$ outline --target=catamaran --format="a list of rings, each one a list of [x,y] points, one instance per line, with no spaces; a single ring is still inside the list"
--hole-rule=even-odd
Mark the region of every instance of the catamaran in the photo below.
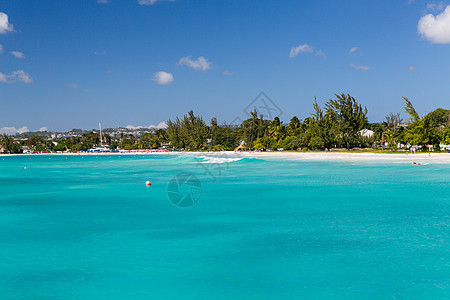
[[[99,123],[100,135],[100,146],[97,146],[87,150],[89,152],[111,152],[111,151],[108,145],[103,145],[103,136],[102,132],[101,123]]]

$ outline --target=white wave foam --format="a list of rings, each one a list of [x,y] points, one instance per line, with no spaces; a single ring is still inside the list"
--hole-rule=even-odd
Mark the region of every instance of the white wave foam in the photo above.
[[[203,159],[204,160],[200,163],[207,163],[218,164],[234,162],[243,159],[242,157],[235,157],[217,156],[200,156],[199,158]]]

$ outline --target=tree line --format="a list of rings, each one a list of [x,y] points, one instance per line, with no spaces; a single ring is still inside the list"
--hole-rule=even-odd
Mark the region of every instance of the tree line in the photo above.
[[[204,149],[215,149],[232,150],[242,143],[249,149],[265,150],[269,149],[312,150],[322,150],[336,148],[376,148],[381,147],[396,150],[399,146],[403,148],[416,147],[422,150],[429,150],[432,146],[435,151],[440,151],[440,143],[450,145],[450,110],[438,109],[422,117],[418,114],[410,100],[404,97],[405,104],[404,111],[410,117],[405,121],[400,117],[400,113],[387,115],[382,123],[369,123],[367,115],[369,111],[348,94],[336,94],[334,99],[330,99],[322,107],[314,100],[313,113],[302,121],[294,115],[286,125],[277,116],[272,120],[267,120],[255,110],[250,113],[250,117],[237,126],[219,125],[216,118],[212,118],[208,124],[191,110],[181,118],[168,121],[167,130],[158,129],[154,134],[146,133],[138,138],[131,135],[123,135],[113,138],[105,133],[102,142],[98,133],[92,132],[62,139],[48,140],[35,136],[19,142],[6,135],[0,136],[0,145],[6,153],[20,153],[24,146],[35,151],[84,151],[103,144],[108,145],[112,149],[134,150],[139,149],[153,149],[162,147],[193,150]]]
[[[244,141],[248,149],[266,150],[271,149],[311,150],[315,149],[320,150],[335,148],[368,148],[387,147],[395,151],[400,145],[405,149],[413,146],[419,149],[429,150],[431,145],[434,150],[440,150],[439,144],[450,144],[450,110],[438,109],[421,118],[409,100],[404,97],[405,104],[404,111],[411,117],[404,123],[399,113],[395,114],[391,113],[386,116],[384,121],[380,123],[369,123],[367,115],[369,111],[348,94],[335,94],[336,98],[328,100],[323,106],[319,105],[315,99],[313,103],[313,113],[302,121],[296,116],[292,117],[286,125],[277,116],[272,120],[265,120],[256,110],[250,113],[250,118],[245,120],[236,128],[224,125],[219,127],[214,117],[208,126],[201,117],[197,116],[191,111],[181,119],[177,118],[173,121],[169,121],[167,131],[170,144],[177,148],[190,149],[202,149],[206,148],[232,150]]]

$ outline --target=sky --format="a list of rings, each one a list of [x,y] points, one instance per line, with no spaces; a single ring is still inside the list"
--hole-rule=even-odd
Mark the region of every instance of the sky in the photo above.
[[[404,105],[402,96],[408,97],[422,116],[439,107],[450,109],[450,2],[439,2],[415,0],[323,0],[285,1],[213,0],[51,0],[43,1],[1,0],[0,5],[0,132],[14,133],[30,130],[66,131],[73,128],[94,129],[100,121],[103,127],[154,126],[183,115],[192,109],[209,123],[210,118],[217,117],[220,124],[247,118],[248,108],[262,91],[266,101],[278,107],[276,112],[285,123],[294,115],[302,119],[311,115],[314,98],[321,104],[341,93],[348,93],[368,109],[370,122],[381,122],[389,112],[401,112]]]

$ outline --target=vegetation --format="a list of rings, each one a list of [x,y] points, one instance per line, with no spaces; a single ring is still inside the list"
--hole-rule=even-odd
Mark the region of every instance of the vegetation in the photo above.
[[[4,134],[0,136],[0,147],[2,151],[2,152],[12,154],[19,153],[23,152],[22,151],[20,144],[15,142],[15,141],[12,137],[8,136],[5,134]]]
[[[334,99],[329,100],[321,107],[314,99],[313,106],[313,113],[302,121],[296,116],[292,117],[288,124],[284,124],[277,116],[272,120],[265,120],[256,110],[238,126],[218,125],[217,118],[212,118],[209,125],[192,111],[180,118],[170,121],[166,130],[160,129],[152,133],[146,133],[138,138],[132,135],[123,135],[113,138],[106,133],[101,141],[98,133],[91,132],[60,139],[46,139],[37,135],[18,141],[7,135],[0,136],[0,147],[4,153],[20,153],[24,150],[39,151],[85,151],[99,145],[108,145],[112,149],[125,149],[123,150],[166,148],[195,150],[202,149],[233,150],[243,141],[247,149],[266,150],[276,149],[293,150],[312,150],[343,149],[348,150],[357,148],[386,149],[397,151],[399,147],[405,149],[414,148],[425,151],[431,150],[440,151],[440,144],[450,145],[450,110],[438,109],[422,117],[418,113],[409,99],[403,97],[405,104],[404,110],[408,117],[405,123],[399,114],[389,113],[383,123],[368,123],[367,110],[351,96],[347,94],[335,95]]]
[[[439,144],[446,140],[445,132],[448,132],[448,128],[450,124],[450,110],[445,110],[440,108],[426,115],[425,117],[421,118],[414,108],[411,102],[407,98],[403,97],[406,103],[405,110],[410,116],[409,123],[402,138],[406,142],[412,145],[417,145],[423,148],[431,146],[435,149],[439,149]]]

